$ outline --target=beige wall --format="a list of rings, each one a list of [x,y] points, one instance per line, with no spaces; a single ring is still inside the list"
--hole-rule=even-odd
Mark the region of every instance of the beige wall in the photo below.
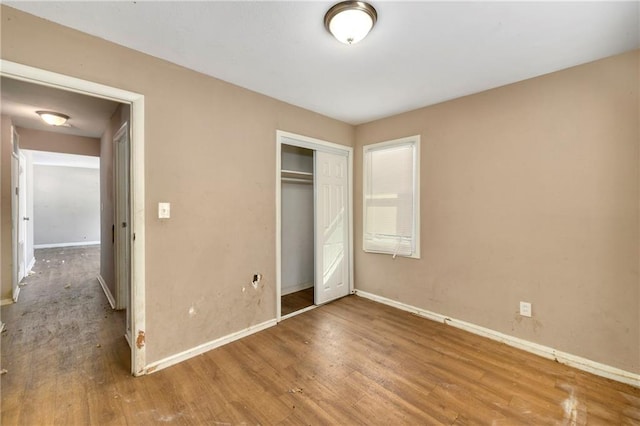
[[[353,127],[160,60],[2,6],[1,54],[4,59],[140,93],[145,96],[146,282],[147,362],[152,362],[275,317],[275,131],[280,129],[347,145],[353,144]],[[156,217],[159,201],[171,202],[172,219],[161,221]],[[250,285],[253,273],[263,273],[262,287],[254,291]],[[63,50],[47,48],[53,44],[65,46]]]
[[[356,288],[367,291],[636,373],[640,372],[640,283],[638,274],[639,238],[639,142],[638,51],[359,126],[356,130],[355,193]],[[362,252],[362,145],[416,134],[421,134],[421,236],[422,258],[417,260]],[[517,315],[519,300],[533,303],[533,319]]]
[[[94,138],[77,136],[24,128],[19,127],[17,130],[20,136],[20,148],[25,149],[91,156],[100,156],[100,139]]]
[[[11,131],[12,123],[10,118],[4,115],[0,117],[1,124],[0,133],[0,244],[0,260],[2,267],[0,270],[0,300],[12,299],[12,267],[13,263],[11,254],[12,252],[11,215],[11,156],[12,150]]]

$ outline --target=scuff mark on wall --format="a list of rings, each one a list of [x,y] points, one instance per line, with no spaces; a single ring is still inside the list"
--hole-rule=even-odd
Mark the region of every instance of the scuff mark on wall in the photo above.
[[[258,273],[253,275],[252,284],[252,285],[256,290],[258,287],[258,285],[262,279],[262,274]]]
[[[247,327],[255,326],[256,319],[260,314],[263,307],[262,303],[265,298],[265,292],[267,288],[267,283],[264,277],[260,272],[252,275],[251,287],[242,285],[243,311],[250,312],[252,313],[247,322]],[[254,291],[250,291],[253,287]]]
[[[141,349],[145,344],[145,332],[141,330],[140,330],[136,339],[136,345],[138,349]]]
[[[530,318],[523,316],[518,312],[514,312],[514,321],[511,322],[511,331],[527,329],[530,330],[535,334],[539,334],[540,331],[544,326],[542,322],[535,318]]]

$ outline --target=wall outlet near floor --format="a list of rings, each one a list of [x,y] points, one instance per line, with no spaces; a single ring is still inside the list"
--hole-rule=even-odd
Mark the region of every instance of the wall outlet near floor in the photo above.
[[[520,305],[520,315],[522,316],[531,317],[532,315],[532,308],[531,303],[527,302],[522,302],[521,300]]]

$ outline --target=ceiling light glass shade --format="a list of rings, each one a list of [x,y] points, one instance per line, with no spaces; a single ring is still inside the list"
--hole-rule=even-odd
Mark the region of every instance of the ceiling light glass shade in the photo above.
[[[326,14],[324,19],[325,27],[336,39],[345,44],[353,44],[359,42],[368,34],[375,24],[377,20],[377,12],[371,5],[365,2],[357,1],[344,1],[333,6]]]
[[[69,118],[67,115],[60,113],[49,111],[35,111],[41,118],[44,122],[50,125],[56,126],[60,126],[66,123]]]

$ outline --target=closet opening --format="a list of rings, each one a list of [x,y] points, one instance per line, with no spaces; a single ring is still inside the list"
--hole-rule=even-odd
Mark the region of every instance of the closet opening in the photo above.
[[[285,132],[277,131],[276,166],[276,273],[277,319],[281,320],[344,296],[353,292],[352,219],[352,148]]]
[[[314,150],[288,145],[282,145],[281,158],[282,162],[281,166],[282,244],[281,309],[281,315],[285,316],[314,305],[314,189],[313,184]]]

